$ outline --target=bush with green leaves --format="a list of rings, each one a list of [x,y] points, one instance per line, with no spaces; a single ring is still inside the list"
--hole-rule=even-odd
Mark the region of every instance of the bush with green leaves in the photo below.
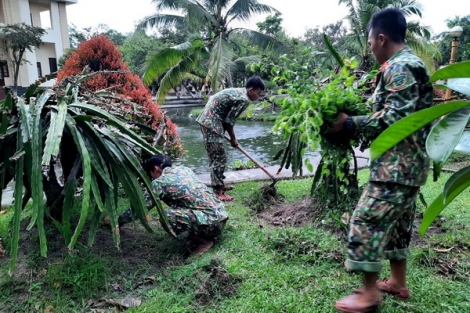
[[[462,100],[452,101],[437,105],[414,113],[400,120],[389,127],[371,144],[371,162],[377,158],[404,139],[424,126],[437,120],[433,126],[426,142],[426,150],[433,163],[434,180],[437,180],[446,161],[462,139],[465,128],[469,124],[470,112],[470,61],[466,61],[447,66],[434,73],[430,80],[435,83],[435,87],[444,88],[449,88],[459,93],[463,98]],[[449,178],[444,187],[442,193],[429,206],[424,215],[420,230],[423,236],[427,229],[445,207],[462,192],[470,186],[470,166],[460,170]],[[437,84],[438,81],[445,81],[445,84]]]
[[[158,138],[156,131],[146,125],[128,121],[121,117],[126,115],[118,97],[109,98],[103,93],[89,91],[85,88],[81,88],[81,84],[97,73],[68,77],[66,85],[60,85],[52,89],[38,89],[40,81],[32,85],[22,97],[15,98],[8,94],[5,100],[0,101],[0,185],[2,189],[0,199],[8,183],[14,180],[14,196],[11,247],[11,271],[15,269],[19,238],[21,213],[28,201],[32,199],[32,215],[27,230],[36,227],[39,235],[41,257],[47,257],[46,229],[48,224],[54,224],[63,236],[67,245],[71,249],[78,245],[77,241],[85,224],[90,221],[88,245],[92,245],[98,225],[104,215],[110,215],[111,229],[115,244],[119,247],[119,234],[117,204],[119,189],[124,191],[135,214],[147,230],[153,231],[147,222],[147,208],[144,196],[144,190],[148,192],[155,203],[164,229],[172,233],[160,202],[151,192],[151,183],[141,164],[141,160],[151,155],[161,153],[155,144]],[[81,211],[77,222],[71,215],[71,209],[75,201],[80,201]],[[156,139],[153,143],[146,140],[144,136]],[[126,112],[130,114],[145,114],[141,112]],[[76,193],[81,193],[81,197],[76,197]]]
[[[287,93],[288,97],[282,100],[282,108],[279,116],[275,123],[274,130],[283,134],[288,143],[274,158],[279,159],[282,155],[281,168],[292,166],[293,174],[302,173],[302,167],[304,163],[309,170],[313,172],[313,167],[308,158],[302,161],[304,154],[308,149],[315,150],[320,149],[321,161],[316,171],[312,185],[312,194],[339,203],[340,194],[348,194],[352,196],[357,192],[357,168],[351,175],[350,170],[350,161],[355,160],[353,147],[364,146],[368,144],[367,139],[354,134],[348,134],[345,130],[335,135],[330,132],[331,123],[336,122],[339,112],[343,112],[349,115],[364,115],[371,112],[364,94],[369,90],[366,83],[371,76],[356,70],[357,62],[353,61],[347,61],[343,63],[343,67],[336,72],[322,73],[319,69],[310,68],[308,63],[304,64],[298,64],[293,60],[289,60],[286,67],[277,69],[278,76],[274,80],[282,81],[286,88],[280,92]]]

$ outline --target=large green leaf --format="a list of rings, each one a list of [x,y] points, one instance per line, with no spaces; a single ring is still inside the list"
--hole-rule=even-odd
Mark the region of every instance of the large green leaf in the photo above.
[[[443,191],[443,201],[445,202],[450,194],[453,194],[453,192],[468,181],[470,181],[470,167],[465,167],[454,174],[449,178],[445,184]]]
[[[95,178],[92,175],[91,162],[87,147],[81,133],[77,131],[76,124],[72,117],[67,117],[66,121],[68,128],[72,135],[80,153],[82,158],[83,164],[82,163],[83,171],[83,185],[82,206],[79,220],[74,233],[71,238],[68,246],[72,250],[76,243],[87,218],[90,201],[91,180]]]
[[[159,218],[163,228],[171,235],[175,236],[170,225],[158,198],[156,198],[152,190],[152,185],[150,180],[147,175],[143,170],[136,155],[128,152],[125,146],[121,145],[116,141],[119,139],[116,134],[113,133],[108,130],[102,130],[108,137],[114,137],[113,143],[114,142],[116,147],[119,148],[123,155],[127,160],[129,164],[129,168],[143,181],[148,192],[148,196],[151,196],[152,202],[156,204],[157,211],[159,215]]]
[[[23,190],[23,178],[24,156],[18,158],[16,165],[16,174],[14,194],[15,199],[14,204],[14,214],[12,222],[13,230],[11,242],[11,249],[10,256],[11,258],[9,271],[9,275],[12,275],[13,271],[15,270],[18,252],[19,238],[21,217],[22,207],[22,201],[21,201]],[[17,134],[18,140],[17,148],[22,150],[23,143],[21,139],[22,135],[19,131]]]
[[[31,151],[32,161],[31,178],[30,178],[33,203],[33,212],[37,212],[37,225],[39,236],[41,252],[41,256],[46,257],[47,255],[47,244],[44,226],[44,204],[43,185],[41,161],[42,149],[42,134],[41,115],[43,107],[47,101],[54,92],[51,90],[46,90],[39,98],[36,103],[30,103],[30,109],[32,118],[31,133]]]
[[[462,135],[458,144],[455,149],[455,150],[464,152],[469,153],[470,153],[470,131],[466,130],[465,130]]]
[[[434,170],[434,179],[436,180],[439,175],[444,164],[459,142],[463,132],[468,122],[470,114],[470,108],[463,108],[454,111],[448,114],[437,122],[432,128],[432,129],[426,140],[426,149],[429,156],[433,162]]]
[[[456,78],[454,79],[449,79],[446,84],[444,84],[446,87],[470,97],[470,78]]]
[[[57,156],[58,154],[63,131],[65,123],[65,119],[67,111],[67,105],[65,101],[61,101],[58,106],[52,106],[49,130],[46,139],[42,161],[42,165],[49,165],[51,156]]]
[[[469,78],[470,76],[470,61],[464,61],[466,62],[461,62],[453,64],[452,64],[441,69],[440,69],[433,74],[430,79],[430,82],[434,82],[438,80],[448,79],[453,78]]]
[[[449,180],[455,181],[451,186],[452,188],[449,187],[446,194],[446,200],[445,200],[442,192],[431,204],[427,209],[423,217],[422,222],[420,226],[420,233],[423,237],[427,230],[432,223],[435,219],[446,206],[450,203],[463,191],[470,185],[470,179],[468,179],[468,173],[460,173],[462,170],[453,175]],[[459,177],[454,179],[454,176],[458,174]]]
[[[344,67],[344,62],[343,60],[337,51],[333,46],[331,43],[331,42],[326,34],[323,34],[323,39],[328,49],[338,63],[341,67]]]
[[[75,175],[71,175],[65,184],[65,198],[63,206],[62,215],[62,224],[61,226],[63,230],[62,233],[65,239],[66,245],[70,244],[72,236],[71,223],[71,218],[72,210],[74,206],[76,190],[78,185],[78,181]]]
[[[133,139],[136,143],[138,145],[143,149],[150,155],[161,153],[153,147],[137,134],[131,130],[122,122],[116,117],[109,113],[95,106],[89,104],[81,103],[74,103],[69,105],[69,107],[74,107],[82,109],[102,118],[106,119],[107,123],[119,129],[119,131]]]
[[[389,127],[378,136],[372,143],[370,149],[371,161],[374,161],[387,151],[412,134],[439,117],[447,114],[461,108],[470,107],[470,102],[462,101],[454,101],[432,107],[427,109],[421,110],[401,119]]]
[[[130,167],[127,160],[120,150],[116,145],[116,144],[120,145],[114,141],[110,140],[106,140],[105,142],[107,145],[109,150],[115,158],[120,170],[116,172],[118,176],[124,190],[129,199],[132,208],[136,214],[142,224],[148,231],[153,232],[153,229],[149,225],[147,219],[147,208],[141,188],[136,178],[136,173]]]

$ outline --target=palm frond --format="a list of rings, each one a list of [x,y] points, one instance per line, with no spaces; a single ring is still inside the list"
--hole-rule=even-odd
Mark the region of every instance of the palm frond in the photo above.
[[[157,79],[161,75],[168,70],[178,64],[189,55],[193,53],[195,50],[200,49],[204,46],[204,42],[198,39],[191,42],[186,42],[179,45],[156,52],[150,54],[147,58],[144,66],[144,70],[143,79],[145,84],[151,84],[153,80]]]
[[[193,73],[184,73],[186,74],[182,75],[183,80],[189,80],[196,83],[201,84],[205,83],[206,79],[205,78]]]
[[[391,7],[399,9],[407,16],[411,16],[416,15],[420,17],[421,19],[422,15],[422,6],[415,0],[402,0],[398,1],[392,1],[394,2],[388,6]]]
[[[151,2],[156,4],[156,7],[157,11],[166,10],[176,10],[183,9],[186,4],[191,1],[185,0],[152,0]]]
[[[431,32],[429,27],[420,25],[419,22],[408,22],[407,25],[408,23],[407,31],[413,34],[428,40],[431,38]]]
[[[148,16],[143,19],[138,23],[137,28],[139,30],[145,29],[148,27],[157,27],[168,28],[172,27],[176,25],[185,25],[186,21],[184,16],[177,15],[163,14],[156,14],[154,15]]]
[[[203,49],[195,49],[192,53],[188,55],[170,68],[164,75],[159,82],[160,84],[159,88],[157,92],[157,102],[163,103],[166,95],[168,94],[169,90],[178,85],[182,82],[186,74],[190,73],[195,69],[199,68],[199,61],[201,57],[201,54],[205,53]]]
[[[231,64],[234,57],[234,53],[227,42],[223,40],[222,36],[219,36],[217,41],[212,50],[211,53],[210,67],[208,75],[208,79],[211,83],[211,87],[215,92],[219,90],[223,85],[225,80],[229,74]]]
[[[259,14],[281,13],[269,5],[261,4],[256,0],[237,0],[228,11],[226,15],[230,19],[229,21],[235,20],[246,21],[250,19],[254,14]]]
[[[258,46],[262,49],[271,49],[280,52],[284,51],[287,49],[283,43],[274,37],[265,34],[260,32],[243,28],[237,28],[230,31],[233,32],[238,32],[246,39],[247,39],[250,44]]]
[[[212,16],[208,10],[201,5],[198,1],[192,0],[153,0],[152,2],[156,3],[157,12],[158,11],[168,10],[173,11],[178,11],[182,13],[188,23],[193,24],[198,24],[202,21],[206,20],[216,25],[218,24],[218,21]]]

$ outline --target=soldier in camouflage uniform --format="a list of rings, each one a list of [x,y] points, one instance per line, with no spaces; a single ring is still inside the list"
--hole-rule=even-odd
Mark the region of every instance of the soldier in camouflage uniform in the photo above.
[[[148,161],[146,170],[153,179],[152,184],[153,193],[171,208],[165,209],[164,212],[175,234],[180,238],[187,238],[196,243],[197,247],[192,255],[198,255],[203,253],[212,247],[214,238],[220,234],[224,227],[228,218],[228,214],[225,210],[224,206],[213,192],[203,183],[196,176],[191,169],[183,166],[171,167],[171,159],[167,156],[158,155],[153,157]],[[120,226],[133,220],[133,215],[131,209],[120,215],[118,221]],[[149,195],[146,198],[148,208],[154,208],[154,204]]]
[[[224,175],[227,159],[224,146],[224,135],[226,130],[230,137],[230,142],[233,147],[237,147],[238,143],[235,136],[233,128],[236,120],[247,107],[251,101],[255,101],[259,98],[260,94],[265,88],[263,81],[258,77],[252,77],[248,79],[245,88],[229,88],[221,91],[210,97],[203,111],[197,118],[197,122],[200,123],[206,150],[207,151],[210,163],[211,183],[214,191],[222,201],[230,201],[234,198],[225,194],[225,191],[233,189],[233,186],[225,186],[224,181]]]
[[[415,211],[415,201],[420,187],[426,183],[429,167],[429,159],[426,153],[425,144],[426,138],[430,130],[430,126],[426,126],[401,142],[371,163],[369,180],[351,218],[348,239],[348,258],[345,264],[349,270],[364,272],[364,284],[363,288],[336,302],[335,308],[343,312],[371,312],[378,308],[381,301],[380,291],[394,295],[401,299],[407,299],[410,295],[406,282],[406,260],[410,253],[409,248]],[[432,86],[429,81],[429,74],[422,60],[417,57],[404,42],[407,25],[402,13],[395,9],[385,9],[373,15],[369,27],[369,45],[378,62],[382,65],[377,81],[377,86],[373,96],[373,114],[369,116],[351,116],[341,113],[338,120],[333,126],[333,131],[337,132],[344,129],[350,132],[359,132],[373,139],[389,126],[402,118],[420,110],[428,108],[432,105],[433,97]],[[391,275],[390,279],[378,280],[382,266],[380,262],[384,259],[390,259]]]

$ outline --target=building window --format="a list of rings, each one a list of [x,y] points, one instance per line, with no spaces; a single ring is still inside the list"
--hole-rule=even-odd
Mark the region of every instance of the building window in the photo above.
[[[57,72],[58,68],[57,67],[57,62],[56,58],[49,58],[50,73],[54,73]]]
[[[38,76],[40,79],[43,75],[42,74],[41,62],[37,62],[37,68]]]
[[[2,77],[9,77],[9,73],[7,61],[0,61],[0,69]]]
[[[52,25],[51,20],[50,10],[48,10],[40,12],[40,19],[41,27],[44,29],[52,29]]]

